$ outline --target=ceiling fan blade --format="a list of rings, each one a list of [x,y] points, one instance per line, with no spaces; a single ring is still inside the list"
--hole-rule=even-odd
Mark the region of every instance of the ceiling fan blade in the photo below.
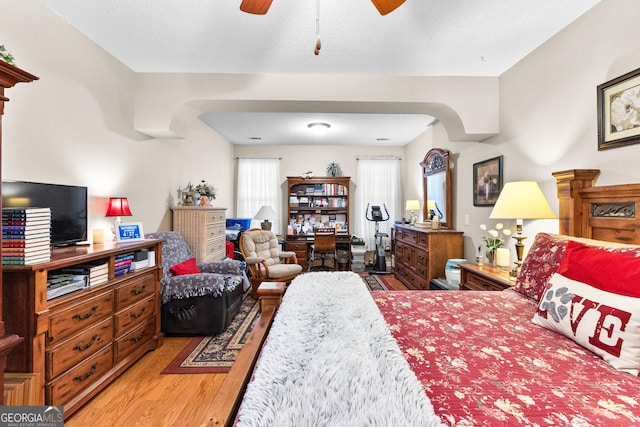
[[[393,11],[405,2],[405,0],[371,0],[381,15],[385,15]]]
[[[240,6],[240,10],[244,12],[253,14],[262,15],[266,14],[273,0],[243,0]]]

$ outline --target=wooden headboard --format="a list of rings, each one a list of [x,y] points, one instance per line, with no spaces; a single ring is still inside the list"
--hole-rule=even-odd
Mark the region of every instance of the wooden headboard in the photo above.
[[[557,192],[559,203],[560,234],[563,234],[600,240],[633,244],[640,244],[640,184],[627,184],[596,187],[594,183],[600,171],[596,169],[576,169],[552,173],[557,182]]]

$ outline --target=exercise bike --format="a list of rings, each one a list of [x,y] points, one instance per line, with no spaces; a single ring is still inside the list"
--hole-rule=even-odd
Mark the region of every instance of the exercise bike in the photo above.
[[[379,222],[384,222],[389,220],[390,216],[385,204],[383,203],[384,210],[386,214],[386,219],[381,210],[380,206],[376,205],[371,206],[371,217],[369,217],[369,203],[367,206],[365,216],[367,220],[375,222],[375,232],[374,237],[375,241],[374,260],[374,273],[379,274],[386,274],[386,260],[384,240],[385,237],[390,237],[385,233],[381,233],[379,230]]]

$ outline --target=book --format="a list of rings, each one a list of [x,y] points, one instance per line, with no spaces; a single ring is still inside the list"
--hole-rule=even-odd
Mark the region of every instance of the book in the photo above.
[[[4,248],[25,247],[23,248],[45,246],[50,246],[51,242],[50,236],[46,236],[39,238],[34,238],[30,237],[29,239],[19,238],[4,239],[2,242],[2,247]]]
[[[51,227],[50,224],[37,224],[15,225],[6,225],[3,221],[2,228],[3,233],[8,232],[21,232],[33,230],[50,230]]]
[[[1,256],[4,257],[12,257],[19,256],[26,257],[24,256],[30,257],[49,254],[50,256],[51,251],[49,247],[43,248],[29,249],[27,250],[18,248],[18,249],[13,248],[12,250],[8,250],[5,248],[2,249]]]
[[[47,225],[51,225],[51,220],[47,218],[48,219],[41,219],[18,219],[14,220],[10,219],[5,220],[2,222],[3,226],[9,226],[11,227],[16,226]]]
[[[44,256],[33,258],[25,259],[25,257],[2,257],[2,265],[29,265],[41,263],[50,261],[51,259],[50,255],[42,255]]]
[[[3,215],[8,214],[23,214],[27,215],[30,214],[47,213],[51,213],[51,208],[47,207],[3,207],[2,211]]]

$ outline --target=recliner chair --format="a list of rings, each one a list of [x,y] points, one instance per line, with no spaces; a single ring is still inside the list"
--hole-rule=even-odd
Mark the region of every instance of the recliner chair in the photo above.
[[[163,276],[161,280],[161,328],[164,333],[170,335],[199,335],[212,336],[224,331],[239,310],[243,299],[246,278],[244,262],[228,259],[213,262],[197,263],[200,272],[175,276],[171,269],[192,259],[193,255],[185,240],[180,233],[172,232],[147,233],[146,237],[164,240],[162,247],[162,258]]]

